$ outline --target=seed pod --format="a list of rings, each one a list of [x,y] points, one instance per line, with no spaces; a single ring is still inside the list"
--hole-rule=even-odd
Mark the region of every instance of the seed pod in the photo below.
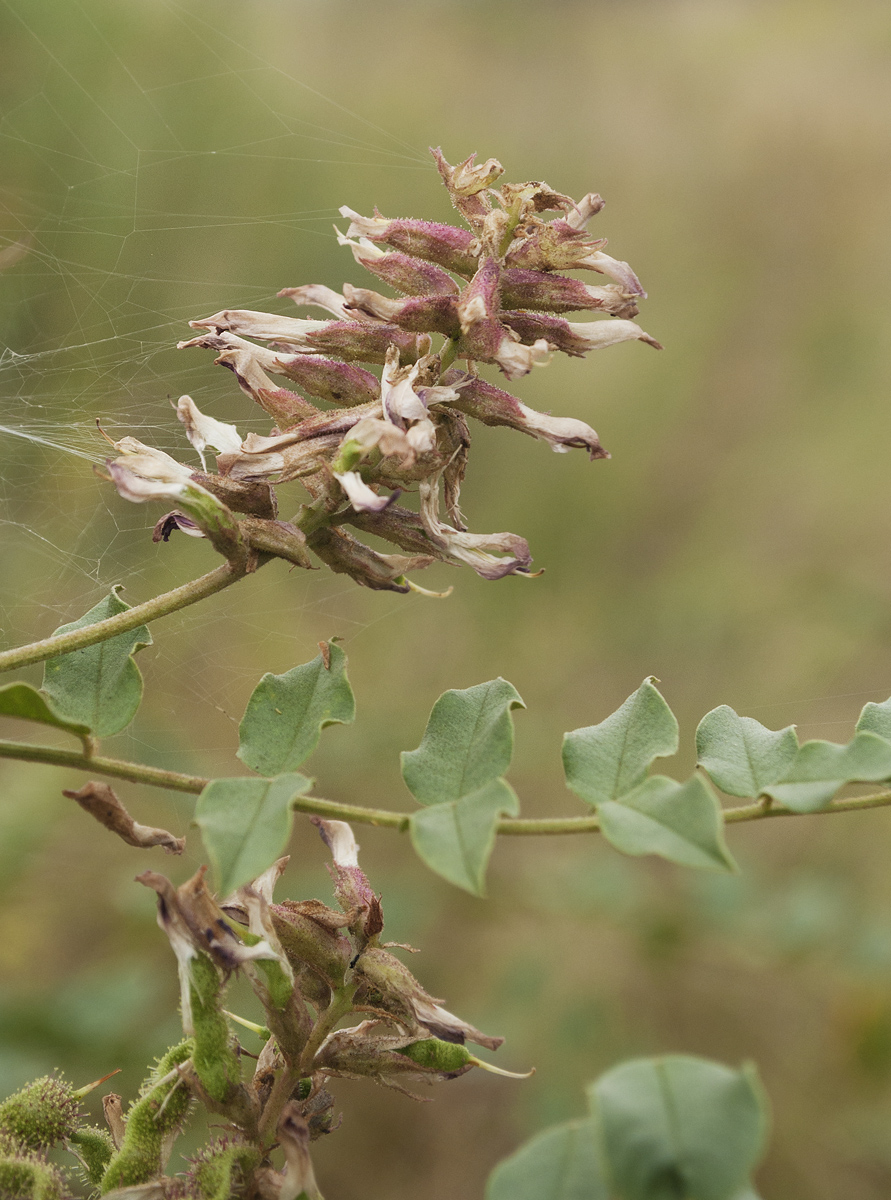
[[[191,1185],[188,1195],[195,1193],[203,1200],[229,1200],[230,1196],[241,1194],[254,1168],[260,1163],[259,1151],[243,1143],[230,1141],[224,1138],[210,1143],[194,1158],[190,1160],[191,1167],[186,1177]]]
[[[194,1044],[191,1038],[168,1050],[160,1060],[144,1086],[143,1094],[128,1112],[123,1146],[112,1158],[100,1184],[103,1193],[114,1188],[128,1187],[147,1182],[161,1173],[171,1150],[173,1141],[187,1115],[192,1095],[176,1070],[193,1052]]]
[[[34,1081],[0,1104],[0,1131],[7,1134],[23,1147],[36,1150],[49,1147],[68,1137],[75,1129],[80,1119],[79,1098],[70,1083],[56,1076],[44,1076]]]
[[[66,1190],[64,1186],[64,1178],[60,1170],[33,1153],[23,1152],[0,1156],[0,1195],[5,1200],[60,1200]]]
[[[194,1033],[193,1066],[202,1086],[211,1098],[221,1104],[232,1098],[241,1083],[241,1071],[234,1040],[222,1011],[224,983],[217,968],[206,954],[198,953],[190,965],[190,987]]]
[[[68,1139],[68,1148],[80,1159],[87,1181],[94,1186],[99,1185],[115,1152],[115,1146],[108,1132],[99,1128],[90,1126],[77,1129]]]

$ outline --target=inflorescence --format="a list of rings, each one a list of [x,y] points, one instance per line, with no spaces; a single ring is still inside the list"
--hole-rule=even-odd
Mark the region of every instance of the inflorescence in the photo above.
[[[597,193],[575,201],[540,182],[492,186],[504,170],[495,158],[474,166],[475,155],[453,168],[437,149],[433,154],[454,206],[469,228],[414,219],[366,217],[342,207],[350,226],[338,239],[362,266],[399,294],[398,298],[346,284],[340,294],[321,284],[284,289],[279,295],[334,314],[326,319],[308,319],[243,310],[224,310],[190,324],[203,332],[178,346],[209,348],[275,423],[268,436],[247,435],[201,412],[188,395],[179,399],[176,412],[203,464],[200,472],[128,436],[113,444],[120,455],[107,466],[121,496],[132,501],[164,500],[178,505],[155,525],[155,541],[167,540],[174,530],[209,539],[233,565],[247,571],[274,556],[310,568],[312,553],[329,567],[372,589],[419,590],[405,576],[436,561],[468,564],[485,579],[532,572],[527,540],[513,533],[476,534],[467,530],[458,502],[471,442],[466,417],[523,431],[563,453],[573,446],[587,450],[591,459],[608,457],[592,427],[577,419],[539,413],[477,374],[480,365],[493,365],[511,382],[559,352],[579,358],[591,350],[634,339],[660,348],[634,321],[644,291],[630,266],[604,253],[605,240],[590,237],[586,224],[604,205]],[[299,479],[309,496],[292,521],[279,520],[275,485]],[[401,553],[378,553],[345,527],[391,542]],[[613,282],[593,287],[562,271],[597,271]],[[573,323],[560,314],[584,310],[604,314],[605,319]],[[417,512],[397,502],[402,494],[417,491]],[[279,388],[269,375],[284,376],[301,390]],[[216,450],[216,472],[206,471],[205,450]],[[360,364],[378,364],[380,377]]]

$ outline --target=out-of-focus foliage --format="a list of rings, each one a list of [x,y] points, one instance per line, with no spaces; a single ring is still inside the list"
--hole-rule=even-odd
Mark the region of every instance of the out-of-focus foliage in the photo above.
[[[53,444],[2,436],[3,631],[8,644],[47,634],[123,584],[130,604],[187,578],[202,550],[149,544],[151,514],[117,500],[65,446],[102,459],[93,422],[176,449],[180,430],[166,399],[184,393],[246,429],[251,416],[217,368],[172,350],[190,316],[229,304],[268,309],[282,284],[361,278],[330,232],[338,207],[451,218],[425,146],[440,143],[448,157],[497,154],[513,178],[539,177],[573,196],[598,189],[608,204],[595,221],[649,289],[645,327],[667,347],[659,356],[632,345],[537,371],[516,390],[530,404],[588,420],[614,457],[594,464],[504,431],[479,431],[464,494],[481,528],[522,528],[545,577],[492,584],[440,567],[432,586],[459,585],[448,601],[373,595],[331,578],[274,568],[153,631],[156,645],[139,653],[147,698],[116,752],[169,768],[220,774],[238,745],[237,720],[259,675],[305,663],[320,638],[345,636],[362,721],[331,731],[312,764],[332,798],[408,808],[397,753],[420,742],[429,707],[442,691],[505,675],[536,714],[516,750],[511,778],[530,816],[584,811],[563,785],[558,748],[562,731],[601,722],[648,673],[660,677],[684,730],[725,702],[776,729],[797,720],[802,738],[849,739],[852,712],[890,689],[891,512],[887,503],[888,236],[891,15],[879,0],[843,7],[828,0],[644,0],[536,3],[223,4],[11,1],[0,16],[3,242],[28,241],[28,253],[0,274],[2,422]],[[340,1085],[352,1118],[318,1168],[324,1189],[343,1198],[479,1195],[491,1166],[537,1128],[576,1116],[579,1087],[624,1056],[675,1051],[759,1064],[775,1113],[775,1135],[758,1189],[791,1200],[883,1200],[891,1184],[891,908],[885,813],[767,823],[733,834],[741,876],[693,875],[651,860],[627,862],[592,839],[517,840],[496,849],[485,903],[434,880],[391,833],[363,830],[363,855],[384,886],[393,937],[425,944],[425,980],[479,1024],[496,1026],[537,1073],[510,1106],[485,1077],[424,1107]],[[175,1041],[175,975],[148,896],[131,879],[151,857],[104,838],[61,790],[83,782],[55,769],[4,763],[0,819],[2,1092],[59,1065],[80,1084],[121,1065],[120,1092],[134,1092],[147,1057]],[[129,787],[122,796],[139,819],[185,833],[195,801]],[[331,896],[320,852],[298,818],[290,873],[301,895]],[[690,773],[695,750],[689,733],[670,772]],[[184,880],[199,864],[189,849],[177,868]]]

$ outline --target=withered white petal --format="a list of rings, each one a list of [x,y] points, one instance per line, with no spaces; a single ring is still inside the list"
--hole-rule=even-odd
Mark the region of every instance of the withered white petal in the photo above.
[[[201,412],[189,395],[182,395],[176,405],[177,416],[184,426],[189,440],[198,453],[202,463],[202,468],[206,470],[204,451],[209,446],[221,453],[237,453],[241,447],[242,438],[234,425],[222,422]]]
[[[349,471],[342,473],[333,473],[346,494],[354,510],[358,512],[381,512],[394,500],[395,495],[378,495],[363,481],[359,473],[354,471]]]

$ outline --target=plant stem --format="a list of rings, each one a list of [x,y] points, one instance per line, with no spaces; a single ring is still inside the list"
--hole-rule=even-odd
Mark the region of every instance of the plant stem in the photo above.
[[[205,599],[238,581],[247,573],[245,569],[234,567],[227,563],[188,583],[116,615],[91,625],[6,651],[0,652],[0,671],[15,669],[96,644]]]
[[[353,1001],[358,985],[357,983],[348,983],[333,993],[329,1006],[319,1018],[302,1052],[299,1067],[300,1077],[307,1077],[312,1075],[314,1058],[321,1045],[337,1023],[351,1011]]]
[[[207,779],[97,755],[89,756],[81,752],[34,744],[0,741],[0,758],[8,758],[80,769],[93,774],[106,775],[132,782],[141,783],[177,791],[199,794],[207,784]]]
[[[208,779],[107,757],[47,746],[0,740],[0,757],[67,767],[185,793],[200,794],[208,783]],[[776,803],[766,807],[761,800],[723,810],[724,823],[733,824],[775,818],[851,812],[891,806],[891,789],[876,793],[840,799],[813,813],[801,813]],[[293,810],[333,819],[356,822],[406,832],[409,826],[410,814],[333,801],[313,796],[299,796],[292,802]],[[552,818],[513,818],[499,820],[497,834],[511,836],[530,836],[599,833],[600,827],[596,815]]]

